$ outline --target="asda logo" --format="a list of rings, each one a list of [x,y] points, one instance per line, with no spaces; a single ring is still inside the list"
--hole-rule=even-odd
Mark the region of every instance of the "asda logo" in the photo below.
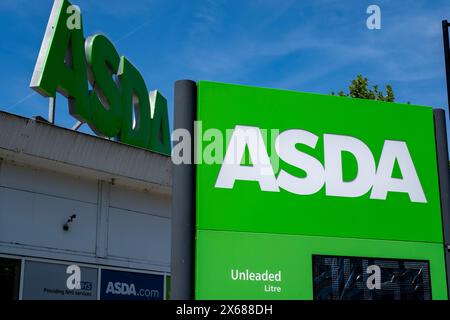
[[[275,141],[275,151],[279,158],[283,161],[306,172],[306,177],[299,177],[283,169],[276,175],[268,154],[261,131],[258,127],[242,126],[237,125],[232,133],[220,171],[215,184],[216,188],[234,189],[235,180],[252,181],[257,181],[262,192],[279,192],[283,190],[300,195],[310,195],[316,193],[324,187],[327,196],[346,197],[351,198],[363,196],[370,191],[370,199],[386,200],[388,192],[407,193],[411,202],[423,203],[427,202],[424,192],[406,142],[393,140],[385,140],[380,157],[376,163],[370,148],[362,141],[355,137],[335,134],[326,134],[319,136],[309,131],[298,129],[287,130],[280,133]],[[357,173],[354,179],[346,182],[343,177],[342,153],[351,153],[357,161]],[[323,163],[309,154],[295,148],[299,144],[315,149],[319,144],[323,144],[324,156]],[[242,159],[247,149],[250,156],[251,165],[242,165]],[[393,178],[394,167],[396,163],[401,172],[401,178]]]
[[[37,92],[46,97],[55,97],[58,92],[68,99],[69,113],[82,123],[87,123],[92,130],[99,136],[110,138],[132,145],[158,152],[170,156],[171,147],[167,105],[167,101],[158,91],[149,92],[142,76],[138,69],[124,56],[119,55],[113,43],[105,35],[95,34],[85,39],[84,35],[80,9],[66,0],[55,0],[30,85]]]

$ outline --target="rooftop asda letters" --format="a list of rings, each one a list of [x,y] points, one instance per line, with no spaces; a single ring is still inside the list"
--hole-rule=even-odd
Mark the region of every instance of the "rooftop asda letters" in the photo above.
[[[157,91],[149,93],[141,74],[127,58],[118,54],[112,42],[106,36],[97,34],[84,40],[82,21],[77,25],[70,27],[68,22],[74,13],[81,16],[67,0],[55,0],[30,86],[45,97],[54,97],[57,91],[68,98],[70,114],[80,121],[87,123],[96,134],[106,137],[115,138],[124,143],[155,151],[170,156],[171,149],[167,105],[166,99]],[[88,81],[92,86],[93,90],[89,92]]]

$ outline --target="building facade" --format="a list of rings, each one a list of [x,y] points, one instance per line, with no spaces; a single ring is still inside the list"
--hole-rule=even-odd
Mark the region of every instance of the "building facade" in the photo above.
[[[51,124],[0,112],[0,284],[0,299],[165,299],[169,294],[170,269],[171,203],[172,168],[170,157],[117,142],[58,127]],[[71,288],[74,279],[80,281],[75,288]]]

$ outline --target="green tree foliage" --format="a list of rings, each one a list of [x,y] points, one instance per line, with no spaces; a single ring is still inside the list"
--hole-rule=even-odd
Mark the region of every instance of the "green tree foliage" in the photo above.
[[[355,98],[368,99],[389,102],[395,102],[395,96],[391,85],[386,85],[385,93],[379,89],[378,85],[375,85],[370,89],[368,77],[363,77],[360,73],[350,84],[348,94],[342,91],[338,92],[338,96],[343,96]],[[330,94],[335,95],[335,93],[333,92]]]

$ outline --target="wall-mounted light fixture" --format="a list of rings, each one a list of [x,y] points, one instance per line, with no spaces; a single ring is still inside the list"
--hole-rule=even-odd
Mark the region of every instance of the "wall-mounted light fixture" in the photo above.
[[[67,221],[63,226],[63,230],[66,231],[68,231],[70,226],[70,222],[71,224],[76,217],[76,214],[72,214],[74,215],[71,215]]]

